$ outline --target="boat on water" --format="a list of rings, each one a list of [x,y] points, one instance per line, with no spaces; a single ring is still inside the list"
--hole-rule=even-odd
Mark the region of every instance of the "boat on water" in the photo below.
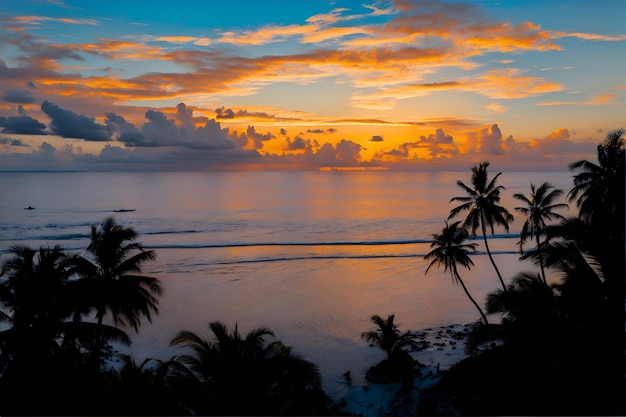
[[[23,209],[28,210],[34,210],[35,208],[31,206],[27,206],[29,207],[26,207]]]
[[[115,212],[133,212],[137,210],[133,209],[122,209],[124,208],[120,209],[112,210]]]

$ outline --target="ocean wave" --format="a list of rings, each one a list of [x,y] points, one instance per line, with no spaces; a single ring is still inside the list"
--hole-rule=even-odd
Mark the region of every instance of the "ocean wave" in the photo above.
[[[222,248],[269,247],[291,247],[352,246],[381,246],[429,244],[433,242],[433,238],[417,238],[415,239],[389,239],[355,240],[319,241],[241,241],[208,243],[204,242],[190,242],[176,243],[165,241],[157,242],[143,242],[144,247],[150,249],[199,249]],[[59,233],[53,233],[57,227],[50,225],[44,227],[28,228],[21,231],[11,229],[11,233],[0,235],[0,241],[4,242],[17,241],[23,242],[32,241],[68,241],[89,239],[89,233],[82,233],[62,232],[68,229],[75,229],[75,227],[69,227],[59,228]],[[171,235],[198,235],[206,232],[194,229],[180,230],[168,230],[145,231],[142,235],[148,236]],[[519,239],[519,234],[497,234],[489,237],[490,240],[511,239]],[[472,240],[482,240],[482,236],[475,236]]]
[[[365,260],[370,259],[414,258],[423,258],[427,253],[409,253],[407,254],[370,254],[360,255],[342,254],[320,255],[291,256],[273,257],[252,258],[210,262],[210,265],[230,265],[256,263],[283,262],[292,261],[329,260],[346,259],[361,259]],[[515,251],[493,251],[491,255],[515,254],[519,253]],[[487,255],[487,252],[478,251],[471,254],[472,255]]]
[[[77,240],[81,240],[89,237],[89,234],[81,233],[65,233],[67,234],[45,235],[21,236],[17,238],[15,237],[0,237],[0,241],[60,241]]]
[[[238,242],[202,243],[178,243],[174,244],[164,243],[160,244],[144,245],[146,248],[155,249],[196,249],[219,248],[256,247],[280,246],[285,247],[308,246],[377,246],[400,245],[431,244],[434,239],[419,238],[417,239],[366,240],[344,241],[292,241]],[[519,234],[497,234],[499,235],[490,236],[489,239],[519,239]],[[477,236],[473,240],[482,240],[482,236]],[[153,234],[168,234],[164,233],[154,232]]]
[[[328,241],[306,242],[243,242],[221,243],[193,243],[171,244],[166,243],[160,244],[144,245],[144,247],[152,249],[196,249],[219,248],[254,247],[258,247],[279,246],[284,247],[307,246],[377,246],[400,245],[423,244],[433,242],[429,239],[416,239],[412,240],[385,240],[363,241]]]
[[[265,258],[241,259],[226,261],[217,261],[209,263],[212,265],[228,265],[252,263],[281,262],[290,261],[326,260],[341,259],[371,259],[394,258],[419,258],[424,256],[424,254],[381,254],[379,255],[374,254],[370,255],[314,255],[287,257]]]
[[[160,231],[151,231],[143,232],[140,234],[145,235],[159,235],[178,234],[189,234],[202,233],[201,231],[197,230],[162,230]]]

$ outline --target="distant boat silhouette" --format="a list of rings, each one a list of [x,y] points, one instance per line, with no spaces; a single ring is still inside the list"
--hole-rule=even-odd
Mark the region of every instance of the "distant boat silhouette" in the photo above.
[[[112,211],[116,212],[133,212],[137,210],[134,209],[117,209]]]
[[[29,206],[23,209],[29,210],[33,210],[35,208],[31,206]]]

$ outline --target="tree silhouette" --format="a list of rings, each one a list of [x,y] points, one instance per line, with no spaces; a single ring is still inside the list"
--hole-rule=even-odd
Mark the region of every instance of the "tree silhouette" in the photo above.
[[[545,284],[538,274],[527,272],[520,272],[513,279],[506,292],[500,289],[487,295],[486,306],[487,314],[502,314],[501,323],[488,326],[475,327],[469,336],[466,351],[473,354],[479,345],[499,340],[505,343],[512,343],[529,347],[542,344],[546,338],[555,336],[558,330],[563,323],[558,301],[552,288]]]
[[[624,230],[619,228],[619,225],[624,223],[624,201],[623,197],[625,180],[624,175],[624,128],[608,132],[606,139],[597,146],[597,156],[599,165],[586,160],[580,160],[572,163],[568,166],[571,171],[582,171],[575,175],[573,180],[574,184],[568,195],[569,201],[575,201],[579,211],[579,216],[585,221],[597,227],[616,229],[611,231],[623,235]]]
[[[62,402],[63,390],[77,391],[85,389],[84,366],[86,358],[83,352],[88,351],[96,335],[102,335],[105,340],[114,340],[129,346],[130,341],[124,332],[109,326],[98,326],[94,323],[81,322],[78,317],[83,308],[83,300],[76,291],[74,276],[77,258],[72,255],[66,255],[60,247],[34,249],[24,246],[12,246],[9,253],[14,256],[4,263],[0,277],[0,302],[5,311],[0,312],[0,317],[9,327],[0,332],[0,390],[3,394],[1,412],[9,414],[17,413],[34,414],[67,413],[68,407]],[[24,393],[37,398],[37,401],[23,401]]]
[[[533,230],[535,238],[540,232],[545,238],[535,251],[527,251],[520,256],[520,260],[531,260],[540,267],[554,270],[560,282],[547,285],[539,273],[525,273],[517,275],[507,289],[488,294],[486,306],[488,313],[502,314],[501,324],[477,327],[469,334],[468,349],[497,339],[503,343],[467,360],[461,361],[443,377],[437,393],[437,401],[455,403],[460,414],[481,415],[530,413],[557,414],[622,415],[626,405],[624,401],[625,345],[624,277],[625,263],[624,232],[624,129],[608,133],[607,139],[598,146],[598,164],[583,160],[568,165],[575,173],[573,187],[568,194],[569,201],[577,203],[578,215],[567,218],[557,216],[559,223],[542,225]],[[532,196],[522,200],[531,209]],[[546,186],[543,205],[552,206],[544,200],[549,194]]]
[[[170,345],[180,345],[191,349],[193,353],[176,357],[175,361],[185,366],[190,372],[186,376],[194,379],[202,386],[203,398],[196,401],[193,407],[198,414],[210,412],[241,414],[276,413],[287,409],[300,410],[307,405],[307,396],[313,392],[321,390],[320,374],[316,366],[293,353],[291,348],[276,340],[266,344],[266,338],[275,336],[270,329],[264,327],[252,330],[244,337],[239,333],[237,325],[232,332],[223,323],[216,321],[208,324],[214,336],[211,342],[190,331],[181,331],[171,341]],[[174,368],[179,375],[185,374],[178,368]]]
[[[140,320],[143,315],[150,321],[152,312],[158,314],[158,297],[162,292],[161,284],[157,278],[140,275],[142,266],[147,261],[156,259],[154,251],[145,251],[140,243],[136,242],[137,234],[133,228],[120,225],[110,216],[100,224],[91,226],[90,243],[87,250],[93,256],[95,263],[85,259],[82,272],[89,281],[96,297],[93,301],[96,308],[96,317],[100,325],[109,311],[115,325],[129,326],[137,331],[140,325]]]
[[[457,201],[462,203],[450,211],[448,221],[463,211],[468,211],[467,216],[463,223],[463,227],[471,230],[472,237],[476,237],[476,231],[480,226],[483,236],[484,244],[490,260],[501,283],[503,290],[507,290],[499,270],[494,260],[489,247],[487,237],[487,226],[489,226],[492,236],[494,233],[494,224],[503,226],[508,233],[509,227],[509,223],[513,221],[513,217],[506,209],[498,204],[500,200],[500,192],[505,188],[497,184],[497,180],[501,173],[496,174],[489,182],[488,172],[489,162],[483,162],[472,168],[472,173],[471,180],[473,188],[470,188],[461,181],[457,179],[457,185],[467,193],[467,196],[453,197],[450,202]]]
[[[569,164],[570,171],[579,173],[574,175],[573,186],[568,195],[570,201],[575,201],[579,211],[579,217],[587,226],[587,235],[578,244],[596,259],[602,271],[602,283],[609,310],[609,322],[611,338],[609,354],[617,365],[614,377],[616,381],[623,380],[623,376],[626,371],[626,359],[624,353],[626,349],[626,336],[624,330],[626,315],[624,304],[626,296],[626,282],[624,275],[626,268],[625,211],[625,189],[626,185],[624,137],[625,129],[609,131],[604,141],[597,146],[598,165],[584,159]]]
[[[395,314],[390,314],[385,320],[381,316],[375,315],[371,317],[372,322],[378,327],[373,330],[366,331],[361,334],[361,338],[385,351],[388,360],[390,360],[402,350],[408,346],[413,345],[413,339],[408,331],[401,334],[397,326],[394,322]]]
[[[37,380],[42,373],[47,373],[43,370],[52,364],[59,353],[59,346],[56,340],[61,332],[61,323],[72,314],[71,306],[63,302],[63,287],[71,275],[71,259],[65,256],[60,247],[41,248],[38,252],[25,246],[14,246],[9,249],[14,258],[4,262],[1,276],[5,278],[0,282],[0,302],[8,311],[2,313],[2,319],[10,324],[10,328],[0,333],[0,340],[2,344],[0,365],[4,371],[2,376],[27,380]]]
[[[483,311],[471,295],[465,284],[459,275],[457,264],[469,269],[474,265],[468,254],[476,249],[477,243],[464,243],[468,237],[468,233],[467,229],[459,227],[460,221],[450,224],[446,221],[445,226],[440,234],[433,234],[434,241],[430,245],[432,249],[429,253],[425,255],[425,260],[432,260],[425,271],[426,274],[435,265],[439,266],[444,265],[444,272],[449,270],[454,283],[459,283],[462,287],[466,295],[478,310],[485,324],[489,323]]]
[[[523,246],[527,238],[535,238],[537,254],[543,281],[547,284],[544,265],[541,252],[540,235],[544,233],[547,225],[545,220],[561,219],[565,218],[561,215],[553,211],[555,210],[569,207],[564,203],[555,203],[555,200],[563,194],[563,190],[555,189],[549,182],[545,182],[537,188],[531,182],[531,193],[528,197],[521,193],[515,193],[513,197],[527,205],[524,207],[515,207],[515,209],[525,215],[526,219],[522,227],[519,244],[520,248],[520,252],[523,252]]]
[[[87,248],[90,258],[82,257],[78,264],[78,271],[82,278],[76,283],[76,291],[81,294],[84,301],[84,307],[80,314],[88,314],[95,310],[97,324],[104,330],[103,319],[109,313],[116,328],[129,326],[138,332],[141,316],[151,321],[152,313],[158,314],[158,297],[162,292],[161,284],[157,278],[141,275],[142,265],[147,261],[155,259],[154,251],[145,251],[140,243],[136,242],[137,234],[133,228],[120,225],[111,217],[107,217],[100,225],[91,225],[90,242]],[[104,333],[96,339],[93,350],[94,358],[104,354],[105,343]]]

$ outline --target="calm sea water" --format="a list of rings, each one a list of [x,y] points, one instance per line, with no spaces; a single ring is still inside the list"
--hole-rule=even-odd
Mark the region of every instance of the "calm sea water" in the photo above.
[[[450,198],[464,194],[456,185],[457,178],[470,185],[469,172],[339,172],[115,173],[0,173],[0,262],[8,259],[7,250],[13,244],[61,246],[71,252],[84,254],[91,225],[113,215],[119,223],[136,228],[145,247],[156,250],[158,260],[146,266],[144,274],[159,277],[165,289],[158,316],[142,325],[139,334],[131,333],[133,344],[129,351],[139,362],[148,357],[167,359],[180,351],[169,346],[169,340],[180,330],[190,330],[210,338],[207,322],[219,320],[244,332],[266,325],[294,351],[319,365],[328,394],[340,396],[344,372],[349,371],[357,382],[367,368],[383,358],[383,353],[370,347],[359,336],[371,327],[370,316],[394,313],[401,330],[418,330],[442,325],[472,323],[480,318],[460,287],[454,286],[448,274],[436,269],[425,276],[426,263],[422,258],[429,250],[431,235],[440,231],[451,207]],[[501,203],[515,215],[512,193],[530,193],[530,182],[539,185],[546,180],[567,192],[571,186],[571,174],[567,172],[503,173],[498,182],[506,187]],[[516,244],[523,219],[516,218],[508,234],[499,229],[489,245],[506,280],[517,272],[534,267],[519,262]],[[474,256],[474,269],[460,272],[476,300],[484,300],[487,293],[498,288],[498,280],[484,252]],[[127,212],[114,212],[120,209],[133,209]]]

